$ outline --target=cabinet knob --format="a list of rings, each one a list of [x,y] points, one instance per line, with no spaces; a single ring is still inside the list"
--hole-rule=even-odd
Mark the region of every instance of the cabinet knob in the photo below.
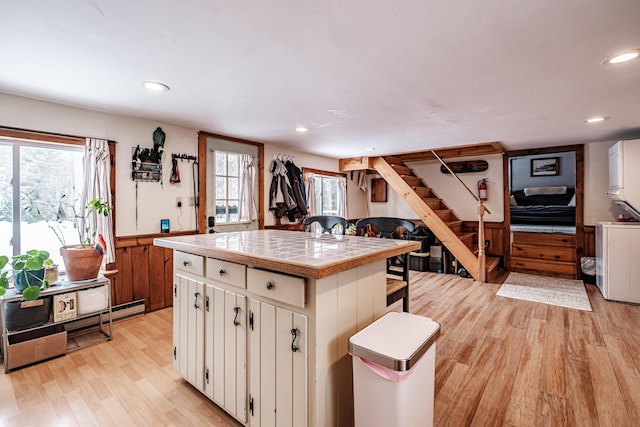
[[[272,290],[274,288],[274,284],[271,282],[267,282],[266,287],[267,290]]]
[[[185,261],[187,260],[183,261],[183,266],[185,266],[185,267],[191,264],[191,262],[189,261]]]
[[[220,269],[219,271],[219,275],[222,276],[223,276],[227,273],[226,272],[224,269]]]

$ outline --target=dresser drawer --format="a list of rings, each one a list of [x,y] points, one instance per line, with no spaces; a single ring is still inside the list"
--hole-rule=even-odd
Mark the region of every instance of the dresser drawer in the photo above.
[[[231,262],[210,258],[206,258],[206,277],[220,282],[244,289],[246,288],[246,267],[247,266]]]
[[[259,269],[247,268],[247,289],[252,292],[271,299],[299,307],[304,307],[305,301],[305,282],[304,278],[296,277]]]
[[[191,273],[196,275],[203,276],[204,274],[204,262],[203,257],[199,255],[195,255],[175,250],[174,253],[174,269],[183,271]]]

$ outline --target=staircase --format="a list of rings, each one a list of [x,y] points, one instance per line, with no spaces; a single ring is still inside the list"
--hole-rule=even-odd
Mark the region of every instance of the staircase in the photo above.
[[[476,280],[491,282],[497,275],[499,258],[493,257],[486,257],[485,271],[481,275],[482,266],[478,255],[479,249],[474,244],[475,232],[465,232],[462,227],[462,221],[458,219],[453,211],[449,209],[443,201],[425,184],[421,178],[416,176],[412,169],[406,166],[402,160],[394,157],[382,157],[370,158],[371,165],[407,203],[440,241],[454,256]]]

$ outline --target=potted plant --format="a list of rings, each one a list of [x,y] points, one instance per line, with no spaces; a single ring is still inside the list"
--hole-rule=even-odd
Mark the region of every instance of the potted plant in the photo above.
[[[45,271],[48,266],[53,264],[47,251],[34,250],[30,250],[23,254],[14,256],[10,259],[4,255],[0,256],[0,270],[4,269],[6,265],[10,262],[13,276],[13,282],[17,292],[22,294],[25,300],[34,300],[39,297],[41,287],[48,287],[48,281],[45,277]],[[5,271],[0,274],[0,296],[4,295],[9,285],[9,271]]]
[[[98,215],[107,216],[113,209],[107,202],[100,198],[90,200],[80,214],[77,209],[78,198],[71,200],[66,198],[66,194],[62,194],[57,204],[47,203],[42,203],[38,200],[34,200],[26,193],[27,205],[26,210],[35,217],[40,217],[47,221],[49,227],[54,233],[61,244],[60,253],[63,259],[68,280],[74,282],[95,279],[98,275],[106,247],[104,240],[92,227],[91,217]],[[68,244],[66,240],[64,222],[70,218],[78,237],[78,244]],[[51,221],[55,221],[54,225]]]
[[[63,235],[52,228],[56,234],[62,245],[60,252],[62,255],[68,280],[75,282],[95,279],[98,275],[102,261],[103,255],[106,250],[106,245],[102,235],[97,235],[96,230],[91,228],[89,217],[92,215],[97,215],[108,216],[112,208],[107,202],[101,199],[92,199],[87,203],[83,215],[77,214],[74,210],[74,226],[78,234],[79,244],[68,245],[65,240]]]

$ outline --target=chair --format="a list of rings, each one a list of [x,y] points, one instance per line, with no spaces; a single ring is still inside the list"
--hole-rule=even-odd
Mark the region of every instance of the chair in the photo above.
[[[403,311],[409,312],[409,269],[410,255],[405,254],[387,259],[387,285],[386,289],[387,299],[387,306],[401,299],[403,300]],[[404,239],[406,236],[405,232],[399,232],[399,228],[404,228],[408,234],[415,230],[415,226],[412,222],[401,218],[387,217],[370,217],[364,218],[356,222],[356,228],[360,229],[361,235],[374,235],[380,238],[394,238],[397,236]],[[402,277],[398,279],[389,276],[389,275]]]
[[[327,233],[332,234],[333,228],[337,225],[341,225],[341,234],[344,235],[350,223],[344,218],[337,216],[332,216],[326,215],[324,216],[314,216],[308,217],[304,219],[303,223],[305,227],[305,231],[310,232],[312,223],[317,223],[320,228],[322,233]]]

